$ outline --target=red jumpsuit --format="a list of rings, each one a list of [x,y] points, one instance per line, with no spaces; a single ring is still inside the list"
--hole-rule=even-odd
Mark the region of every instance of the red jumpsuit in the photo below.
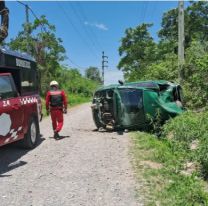
[[[46,97],[46,108],[48,112],[50,110],[51,117],[52,121],[52,125],[54,132],[60,132],[63,126],[63,109],[67,110],[67,99],[64,91],[58,90],[50,90],[52,91],[48,91]]]

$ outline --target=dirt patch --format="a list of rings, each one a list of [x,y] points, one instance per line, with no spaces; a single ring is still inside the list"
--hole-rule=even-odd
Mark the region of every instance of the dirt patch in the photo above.
[[[146,166],[152,169],[160,169],[164,166],[162,164],[154,162],[149,160],[144,160],[146,161],[141,161],[140,163],[145,166]]]
[[[192,162],[188,162],[184,164],[184,170],[181,171],[181,175],[182,174],[186,176],[190,176],[197,170],[198,166],[196,163]]]
[[[194,140],[190,145],[190,149],[193,150],[194,150],[198,149],[199,145],[199,140]]]

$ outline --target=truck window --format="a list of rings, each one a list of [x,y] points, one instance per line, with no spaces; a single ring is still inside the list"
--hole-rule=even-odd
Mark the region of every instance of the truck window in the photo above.
[[[0,76],[0,100],[16,97],[17,97],[17,93],[15,88],[10,78],[10,76]]]
[[[22,69],[21,76],[21,92],[23,95],[29,93],[36,93],[38,90],[38,81],[37,74],[36,70],[32,69],[23,69],[22,67],[21,71]]]

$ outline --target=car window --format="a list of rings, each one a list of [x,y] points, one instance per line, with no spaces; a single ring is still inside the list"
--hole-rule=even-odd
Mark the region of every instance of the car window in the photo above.
[[[118,92],[120,92],[121,99],[124,105],[131,108],[136,108],[138,109],[142,107],[143,105],[142,95],[142,91],[137,89],[122,89]]]
[[[22,68],[21,77],[21,92],[22,94],[32,92],[37,92],[38,90],[38,84],[37,71],[33,69],[28,69]]]
[[[15,97],[17,96],[17,92],[16,92],[9,76],[0,76],[0,100],[3,99],[5,99]]]

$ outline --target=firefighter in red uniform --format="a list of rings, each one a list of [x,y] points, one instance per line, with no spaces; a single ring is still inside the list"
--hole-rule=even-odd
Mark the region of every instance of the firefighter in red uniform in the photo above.
[[[59,134],[63,126],[63,113],[67,114],[67,99],[64,91],[63,90],[59,90],[59,87],[58,82],[54,81],[53,80],[50,84],[51,90],[47,92],[46,99],[46,107],[47,113],[48,115],[50,111],[52,121],[52,125],[54,132],[54,138],[57,139],[60,137]]]

